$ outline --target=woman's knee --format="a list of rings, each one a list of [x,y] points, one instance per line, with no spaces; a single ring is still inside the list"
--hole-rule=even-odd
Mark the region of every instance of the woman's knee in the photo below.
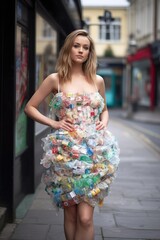
[[[91,225],[92,227],[93,221],[92,216],[90,216],[85,214],[83,215],[78,216],[78,221],[80,224],[82,226],[86,228],[90,227]]]
[[[83,202],[79,204],[78,207],[78,222],[82,225],[86,227],[87,227],[93,224],[93,216],[94,208],[89,205],[88,203]]]

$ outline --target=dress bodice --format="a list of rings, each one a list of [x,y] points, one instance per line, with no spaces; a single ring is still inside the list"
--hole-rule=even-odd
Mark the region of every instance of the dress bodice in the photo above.
[[[80,125],[81,123],[84,124],[84,123],[88,125],[88,124],[95,123],[95,121],[99,119],[99,116],[102,111],[104,107],[104,100],[98,91],[97,92],[89,93],[82,93],[84,94],[78,93],[66,93],[60,92],[54,95],[49,105],[50,107],[51,117],[54,113],[60,120],[66,118],[67,118],[72,120],[74,124],[76,124]]]

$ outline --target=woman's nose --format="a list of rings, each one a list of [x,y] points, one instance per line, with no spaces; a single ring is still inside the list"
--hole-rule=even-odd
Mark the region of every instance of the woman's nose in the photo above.
[[[83,52],[83,48],[81,46],[79,49],[79,52]]]

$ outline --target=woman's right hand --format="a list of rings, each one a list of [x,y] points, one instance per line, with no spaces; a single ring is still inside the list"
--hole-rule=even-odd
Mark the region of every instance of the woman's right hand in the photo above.
[[[54,121],[54,123],[51,127],[58,130],[58,129],[62,129],[68,131],[73,131],[74,130],[74,126],[71,120],[69,119],[62,119],[64,120]]]

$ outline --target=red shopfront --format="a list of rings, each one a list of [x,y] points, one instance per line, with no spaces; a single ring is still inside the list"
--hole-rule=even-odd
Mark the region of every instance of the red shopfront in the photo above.
[[[131,95],[133,96],[135,93],[135,88],[137,92],[136,91],[138,102],[138,106],[150,108],[152,110],[154,109],[155,105],[155,66],[152,58],[152,54],[150,46],[147,47],[142,49],[139,49],[135,54],[127,56],[127,62],[131,67],[131,77],[130,75],[131,83]]]

